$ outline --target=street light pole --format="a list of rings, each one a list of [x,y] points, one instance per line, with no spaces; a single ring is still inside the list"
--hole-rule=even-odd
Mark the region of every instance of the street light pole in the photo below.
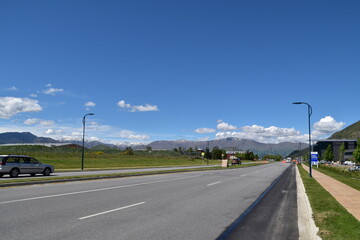
[[[312,148],[311,141],[311,127],[310,118],[312,114],[312,108],[309,103],[303,102],[295,102],[292,104],[306,104],[308,107],[308,119],[309,135],[309,177],[312,177],[312,172],[311,155]]]
[[[93,113],[89,113],[85,115],[84,116],[82,121],[83,125],[83,131],[82,146],[82,155],[81,170],[85,169],[84,168],[84,151],[85,135],[85,120],[86,116],[91,115],[96,115]]]

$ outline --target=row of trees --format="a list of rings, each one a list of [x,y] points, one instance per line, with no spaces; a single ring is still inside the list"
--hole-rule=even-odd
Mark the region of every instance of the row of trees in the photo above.
[[[207,159],[225,159],[226,157],[226,150],[224,149],[220,149],[220,148],[216,146],[211,151],[208,147],[203,151],[204,153],[204,158]],[[259,156],[250,151],[247,151],[243,153],[238,153],[237,152],[236,157],[244,160],[258,160]],[[191,148],[187,149],[179,147],[174,149],[174,152],[180,153],[182,155],[192,155],[200,156],[200,152],[199,151],[195,151]]]
[[[354,158],[356,163],[359,164],[360,164],[360,138],[358,138],[357,142],[357,146],[353,153]]]
[[[240,153],[236,154],[236,158],[237,157],[244,160],[259,160],[259,156],[250,151],[246,151],[245,153]]]

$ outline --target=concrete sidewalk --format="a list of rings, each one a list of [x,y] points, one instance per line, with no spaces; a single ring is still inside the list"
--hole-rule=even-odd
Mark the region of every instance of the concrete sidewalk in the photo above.
[[[320,172],[313,168],[312,169],[312,175],[315,180],[327,191],[340,203],[343,207],[359,221],[360,221],[360,191],[359,191],[344,184]],[[309,172],[309,167],[302,165],[305,170]]]

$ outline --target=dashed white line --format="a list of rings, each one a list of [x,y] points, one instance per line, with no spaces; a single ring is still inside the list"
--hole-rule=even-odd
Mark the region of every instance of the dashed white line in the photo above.
[[[94,192],[109,190],[122,188],[138,186],[153,184],[158,183],[173,181],[202,176],[200,175],[196,175],[194,176],[190,176],[177,178],[155,181],[140,183],[131,184],[111,187],[103,188],[88,190],[73,192],[64,193],[58,194],[41,196],[29,198],[19,199],[1,202],[0,201],[0,205],[3,204],[13,203],[20,202],[35,200],[51,198],[65,196],[80,194]]]
[[[85,216],[77,219],[82,220],[90,218],[97,216],[106,214],[121,210],[133,207],[140,205],[145,204],[145,202],[141,202],[139,203],[138,203],[122,207],[106,211],[94,214],[87,216]]]
[[[217,181],[219,182],[216,182],[206,185],[209,186],[215,185],[221,183],[221,181]]]

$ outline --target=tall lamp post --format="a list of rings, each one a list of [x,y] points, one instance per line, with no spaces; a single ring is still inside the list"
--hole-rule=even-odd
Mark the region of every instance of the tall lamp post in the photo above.
[[[312,177],[312,172],[311,155],[312,148],[311,141],[311,131],[310,118],[312,114],[312,108],[309,103],[303,102],[295,102],[292,104],[306,104],[308,107],[308,119],[309,135],[309,177]]]
[[[85,135],[85,120],[86,116],[91,115],[96,115],[93,113],[89,113],[85,115],[84,116],[82,121],[83,125],[83,132],[82,147],[82,155],[81,170],[85,169],[84,168],[84,151]]]

